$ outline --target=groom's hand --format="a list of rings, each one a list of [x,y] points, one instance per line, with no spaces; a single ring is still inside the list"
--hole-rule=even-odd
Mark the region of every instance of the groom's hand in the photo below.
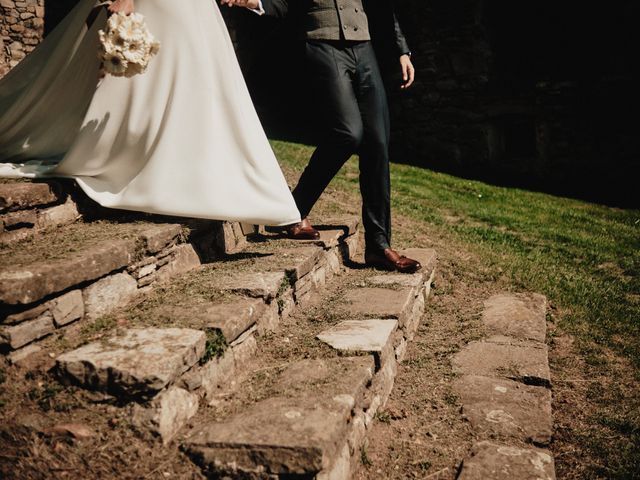
[[[230,7],[236,6],[251,9],[258,9],[260,5],[258,0],[220,0],[221,4],[226,5]]]
[[[409,88],[413,84],[415,77],[415,69],[411,61],[410,55],[405,54],[400,57],[400,62],[402,74],[403,82],[400,88],[405,89]]]

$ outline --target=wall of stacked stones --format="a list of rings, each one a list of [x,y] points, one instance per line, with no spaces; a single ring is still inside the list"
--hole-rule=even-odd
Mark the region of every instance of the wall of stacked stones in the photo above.
[[[0,0],[0,43],[0,77],[4,75],[10,68],[14,66],[27,54],[32,51],[42,38],[44,30],[44,0]]]

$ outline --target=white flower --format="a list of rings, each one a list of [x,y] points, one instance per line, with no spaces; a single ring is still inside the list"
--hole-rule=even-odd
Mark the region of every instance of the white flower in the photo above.
[[[103,62],[105,71],[110,74],[116,76],[120,76],[124,75],[128,67],[128,62],[121,57],[120,55],[112,53],[106,53],[103,57]]]
[[[123,56],[128,62],[135,63],[143,63],[148,55],[149,48],[147,46],[144,42],[136,41],[130,41],[122,51]]]

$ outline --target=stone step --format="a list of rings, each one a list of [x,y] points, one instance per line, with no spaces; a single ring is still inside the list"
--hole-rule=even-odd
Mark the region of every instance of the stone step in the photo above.
[[[357,233],[346,235],[343,228],[334,228],[335,245],[326,248],[315,245],[296,246],[293,242],[267,240],[249,245],[246,251],[204,266],[150,292],[136,305],[112,312],[127,329],[114,334],[108,331],[97,340],[58,357],[55,370],[60,382],[100,391],[136,402],[132,408],[133,423],[140,428],[153,431],[168,443],[194,413],[202,400],[209,402],[222,392],[233,387],[256,353],[259,338],[277,329],[281,321],[308,297],[298,295],[301,287],[305,294],[321,289],[324,283],[342,270],[343,252],[353,256],[356,243],[351,240]]]
[[[454,370],[461,375],[454,383],[454,389],[462,404],[462,413],[469,422],[476,442],[469,458],[464,460],[459,478],[468,480],[489,478],[502,479],[520,478],[525,479],[556,479],[553,458],[549,451],[537,447],[548,447],[552,440],[553,430],[551,404],[551,381],[546,343],[546,322],[547,300],[543,295],[528,293],[500,293],[489,298],[484,304],[482,319],[488,338],[467,344],[453,359]]]
[[[67,196],[64,192],[60,184],[56,182],[25,182],[6,182],[0,183],[0,214],[4,214],[21,210],[30,210],[37,207],[42,207],[64,202]]]
[[[360,454],[369,428],[391,393],[398,366],[422,318],[435,267],[435,253],[431,250],[412,251],[426,267],[415,275],[380,274],[372,270],[364,280],[353,286],[348,277],[363,274],[347,271],[340,279],[340,284],[351,285],[345,289],[336,288],[338,297],[349,301],[336,316],[344,319],[328,325],[309,326],[295,325],[297,344],[289,347],[295,351],[302,350],[313,357],[303,360],[291,359],[281,352],[281,341],[293,342],[289,337],[263,340],[259,354],[251,360],[250,369],[256,369],[255,365],[266,362],[278,364],[280,372],[273,376],[255,375],[238,388],[238,397],[231,401],[230,414],[206,422],[204,418],[198,418],[199,427],[190,432],[182,448],[211,478],[293,478],[348,479],[360,463]],[[308,329],[318,332],[310,337],[299,332]],[[260,352],[269,352],[268,360],[259,360]],[[325,301],[322,293],[315,302],[320,305]],[[374,318],[383,312],[385,318]]]
[[[54,181],[33,183],[34,182],[23,182],[0,183],[0,245],[6,245],[25,240],[37,233],[53,227],[71,224],[81,219],[82,215],[77,204],[62,183]]]
[[[200,266],[202,262],[218,254],[214,246],[216,236],[219,232],[219,222],[202,222],[194,228],[172,223],[97,221],[66,226],[14,246],[6,246],[0,250],[0,349],[6,353],[22,348],[74,322],[81,320],[93,320],[132,300],[139,294],[149,292],[155,285]],[[12,357],[21,358],[21,352],[13,352]]]

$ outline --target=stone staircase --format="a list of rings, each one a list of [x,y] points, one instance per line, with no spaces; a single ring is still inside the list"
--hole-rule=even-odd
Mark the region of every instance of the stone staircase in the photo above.
[[[219,222],[169,219],[144,215],[115,216],[85,200],[76,201],[67,191],[76,191],[57,182],[45,183],[11,182],[0,184],[0,332],[0,351],[8,354],[11,361],[18,361],[39,350],[37,341],[78,321],[92,321],[152,289],[153,285],[179,275],[206,262],[242,248],[245,236],[240,225]]]
[[[358,465],[367,430],[390,394],[396,372],[424,312],[435,267],[435,253],[429,249],[406,252],[420,259],[426,268],[414,275],[385,274],[358,267],[359,223],[353,217],[324,222],[318,241],[294,242],[262,232],[248,242],[241,225],[199,221],[170,223],[148,216],[104,218],[94,213],[74,216],[72,223],[5,222],[7,236],[0,262],[0,342],[9,361],[16,364],[56,358],[51,373],[61,383],[96,397],[99,401],[119,406],[116,413],[144,437],[150,431],[169,449],[181,448],[207,476],[241,478],[349,478]],[[32,183],[10,183],[2,186],[3,216],[43,218],[48,209],[78,204],[59,187]]]

